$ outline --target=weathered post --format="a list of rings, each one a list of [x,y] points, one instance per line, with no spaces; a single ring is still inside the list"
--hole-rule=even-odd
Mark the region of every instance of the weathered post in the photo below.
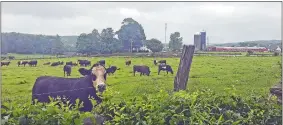
[[[178,69],[177,73],[174,80],[174,91],[185,90],[187,86],[187,83],[189,75],[191,65],[194,53],[195,46],[193,45],[188,45],[190,46],[184,45],[183,48],[182,52]]]

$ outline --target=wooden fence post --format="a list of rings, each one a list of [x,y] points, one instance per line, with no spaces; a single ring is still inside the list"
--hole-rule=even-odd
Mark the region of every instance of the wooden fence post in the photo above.
[[[184,45],[183,48],[182,53],[180,59],[180,61],[177,73],[174,80],[174,91],[185,90],[187,86],[187,83],[189,75],[191,65],[194,53],[195,46],[193,45],[188,45],[190,46]]]

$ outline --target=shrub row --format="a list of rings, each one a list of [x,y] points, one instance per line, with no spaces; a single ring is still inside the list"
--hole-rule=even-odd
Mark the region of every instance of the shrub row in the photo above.
[[[161,124],[170,125],[206,124],[240,125],[261,125],[265,124],[282,125],[282,107],[276,103],[275,97],[268,101],[265,97],[252,94],[248,97],[242,97],[238,96],[233,93],[234,89],[231,89],[227,89],[227,94],[223,95],[219,95],[207,89],[194,92],[183,91],[172,93],[174,92],[166,92],[162,90],[154,95],[144,95],[128,100],[114,100],[113,95],[119,93],[108,90],[103,96],[103,103],[94,108],[91,113],[83,113],[78,111],[78,105],[75,109],[71,110],[63,104],[60,109],[54,102],[44,105],[38,103],[35,105],[30,105],[30,103],[26,103],[22,104],[18,102],[12,102],[4,104],[7,109],[2,109],[2,122],[4,121],[6,125],[11,124],[22,124],[51,125],[55,124],[70,125],[74,125],[82,124],[85,118],[91,117],[95,123],[94,114],[99,114],[106,119],[105,124],[140,125],[140,124],[147,125],[157,125]]]

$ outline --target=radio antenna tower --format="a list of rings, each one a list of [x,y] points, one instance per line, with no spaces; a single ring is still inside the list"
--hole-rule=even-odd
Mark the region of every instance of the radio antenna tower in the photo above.
[[[167,27],[167,23],[165,23],[165,44],[164,48],[167,49],[166,46],[166,37]]]

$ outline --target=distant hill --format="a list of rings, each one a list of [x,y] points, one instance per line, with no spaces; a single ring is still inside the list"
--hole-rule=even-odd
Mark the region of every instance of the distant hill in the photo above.
[[[282,47],[282,45],[281,40],[258,40],[254,41],[250,41],[240,42],[231,43],[215,44],[210,45],[213,46],[220,46],[235,47],[247,47],[245,46],[252,47],[256,46],[259,47],[265,47],[269,49],[273,49],[272,50],[277,48],[279,46],[281,49]]]

